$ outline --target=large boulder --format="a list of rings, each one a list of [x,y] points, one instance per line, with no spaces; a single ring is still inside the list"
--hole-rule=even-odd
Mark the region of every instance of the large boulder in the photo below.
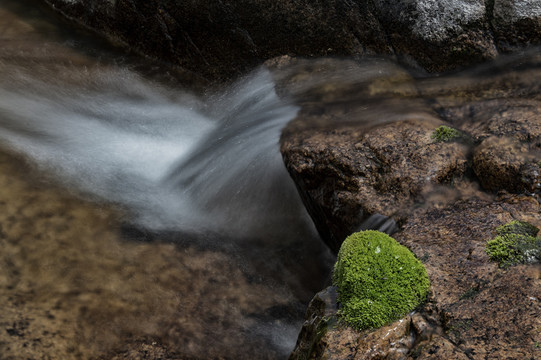
[[[537,45],[541,42],[541,3],[536,0],[492,0],[492,24],[497,45],[500,50],[506,52],[515,50],[532,44]]]
[[[286,54],[311,57],[326,55],[357,56],[380,54],[392,55],[430,71],[443,71],[481,62],[495,57],[499,50],[510,51],[541,43],[539,28],[540,16],[539,6],[536,1],[500,0],[489,2],[482,0],[369,0],[297,1],[290,0],[238,1],[205,0],[196,2],[157,0],[43,0],[67,16],[146,55],[162,59],[211,79],[230,77],[273,57]]]
[[[228,1],[206,0],[196,2],[156,0],[45,0],[56,9],[87,26],[122,42],[142,53],[166,60],[210,78],[226,77],[240,73],[266,59],[290,53],[308,56],[391,53],[380,26],[366,2],[354,3],[342,0],[328,2],[301,0]]]
[[[461,66],[475,64],[495,57],[498,52],[493,39],[486,7],[484,0],[442,0],[436,1],[428,0],[402,1],[390,0],[375,0],[376,10],[380,22],[387,32],[389,40],[398,56],[403,55],[416,60],[421,66],[430,71],[443,71]]]
[[[331,82],[312,81],[309,87],[301,86],[305,95],[299,96],[302,107],[297,117],[284,129],[281,140],[281,149],[286,166],[295,181],[305,204],[325,242],[336,252],[347,235],[366,226],[365,222],[373,215],[392,217],[399,225],[405,222],[414,206],[449,203],[458,196],[455,190],[471,183],[478,184],[489,193],[506,192],[539,196],[541,192],[541,165],[539,161],[541,149],[541,103],[539,99],[539,70],[523,57],[519,62],[527,65],[523,68],[511,63],[503,63],[508,69],[499,75],[465,81],[462,75],[413,82],[399,68],[380,63],[381,72],[378,76],[362,78],[352,75],[373,73],[370,66],[351,63],[328,61],[323,68]],[[435,132],[442,125],[455,129],[462,135],[450,141],[438,141]],[[289,87],[295,87],[293,76],[286,81]],[[346,68],[351,72],[344,77],[337,75]],[[321,68],[314,64],[311,69],[317,75]],[[296,83],[304,83],[304,76],[298,75]]]
[[[394,217],[400,228],[394,237],[414,252],[425,264],[431,283],[431,294],[427,303],[414,314],[380,329],[357,332],[341,324],[336,303],[330,305],[328,296],[316,295],[313,306],[326,301],[325,311],[312,306],[291,359],[369,359],[373,358],[402,359],[539,358],[541,307],[539,303],[541,288],[539,264],[503,268],[490,260],[485,250],[486,243],[494,237],[498,227],[513,220],[526,221],[541,229],[541,155],[541,112],[538,54],[516,60],[512,58],[464,74],[413,81],[397,68],[392,71],[384,67],[380,78],[365,78],[357,89],[347,79],[326,73],[332,84],[311,83],[310,95],[303,98],[301,111],[283,132],[281,148],[285,162],[322,237],[332,249],[336,250],[347,233],[363,227],[368,219],[377,214]],[[456,134],[446,139],[435,131],[443,124],[448,127],[444,134]],[[359,67],[354,72],[365,73],[367,68]],[[301,75],[298,82],[306,82]]]

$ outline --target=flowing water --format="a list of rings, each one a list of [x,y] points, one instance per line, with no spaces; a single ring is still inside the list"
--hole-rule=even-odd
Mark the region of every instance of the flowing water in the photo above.
[[[286,171],[279,152],[279,139],[283,127],[303,109],[303,116],[314,117],[313,127],[362,118],[365,126],[415,117],[436,118],[434,103],[454,106],[473,99],[481,92],[494,92],[514,81],[523,90],[532,86],[531,68],[537,74],[538,60],[524,63],[513,59],[446,80],[426,78],[415,81],[410,74],[387,60],[373,59],[360,64],[345,60],[300,61],[283,69],[279,63],[261,68],[221,89],[205,90],[196,77],[129,55],[72,26],[35,1],[0,0],[0,205],[0,302],[6,304],[0,314],[0,358],[48,358],[122,358],[134,352],[152,351],[167,358],[285,359],[294,345],[309,299],[327,284],[333,257],[321,242]],[[526,70],[529,86],[517,82],[513,70]],[[493,76],[504,69],[502,78]]]
[[[21,261],[40,268],[29,288],[36,287],[63,303],[70,296],[58,288],[71,287],[71,293],[103,292],[112,276],[128,282],[92,299],[70,305],[74,313],[61,333],[75,327],[76,336],[65,345],[49,335],[39,334],[40,342],[50,341],[51,357],[95,357],[123,349],[123,342],[140,341],[160,342],[183,357],[210,358],[284,358],[294,345],[307,301],[326,283],[332,257],[320,241],[283,165],[278,144],[282,127],[295,116],[299,108],[278,97],[269,71],[262,68],[226,88],[203,94],[182,75],[169,74],[169,69],[128,56],[84,33],[78,32],[35,2],[0,1],[0,143],[6,152],[3,173],[17,172],[24,185],[16,199],[30,197],[34,200],[9,216],[16,223],[26,219],[33,229],[43,218],[60,217],[73,231],[71,237],[54,226],[18,233],[6,218],[3,229],[12,245],[33,253]],[[81,199],[81,208],[94,207],[103,214],[118,211],[125,215],[104,215],[105,220],[92,220],[69,214],[72,202],[45,213],[34,211],[58,200],[40,198],[59,183],[61,191]],[[16,249],[9,259],[5,256],[4,286],[21,297],[24,292],[26,303],[39,302],[40,290],[20,290],[26,265],[15,266]],[[33,334],[39,322],[28,309],[30,319],[7,320],[3,325],[11,335],[19,323],[28,324],[20,334]],[[116,310],[130,315],[103,315],[104,308],[114,307],[112,297],[124,297],[131,293],[143,293]],[[14,356],[33,355],[11,339],[0,342],[0,351]],[[83,235],[86,221],[94,228],[106,227],[110,243],[104,242],[100,230]],[[103,259],[112,250],[118,269],[111,270]],[[52,241],[43,250],[35,246],[43,236]],[[66,281],[66,275],[87,278],[92,271],[91,280]],[[171,268],[172,279],[155,282]],[[92,251],[78,246],[92,241]],[[126,267],[134,267],[132,275],[123,275]],[[41,303],[44,313],[55,307]],[[104,284],[90,285],[100,276]],[[173,259],[164,259],[164,251],[172,254]],[[65,237],[61,246],[53,241]],[[44,328],[53,326],[42,319]],[[9,246],[4,244],[4,254],[8,254]],[[154,298],[162,292],[164,300]],[[65,259],[72,265],[61,265]]]

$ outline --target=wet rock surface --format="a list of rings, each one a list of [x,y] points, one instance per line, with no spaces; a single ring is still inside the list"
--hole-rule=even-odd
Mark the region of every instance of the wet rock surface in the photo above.
[[[414,313],[390,325],[371,331],[357,332],[343,325],[336,314],[337,304],[323,294],[317,294],[307,312],[307,320],[299,337],[297,347],[289,359],[470,359],[493,358],[533,359],[540,356],[539,344],[541,340],[541,269],[538,265],[528,266],[524,265],[503,269],[489,260],[485,250],[486,241],[492,237],[496,227],[515,219],[524,220],[541,227],[541,213],[539,203],[530,197],[513,196],[487,201],[474,197],[440,208],[424,208],[416,210],[395,237],[400,242],[409,248],[424,262],[431,281],[431,293],[427,302]]]
[[[424,193],[431,192],[438,184],[444,184],[463,177],[466,170],[466,158],[467,148],[459,143],[437,143],[430,136],[440,123],[435,119],[414,119],[389,124],[370,131],[358,127],[348,126],[326,132],[313,129],[303,133],[296,133],[287,137],[282,148],[284,159],[310,210],[322,236],[333,250],[337,251],[343,239],[358,228],[369,215],[378,214],[393,216],[399,221],[406,217],[404,211],[414,204],[415,200]]]
[[[395,55],[406,62],[415,63],[430,71],[444,71],[493,59],[498,53],[513,51],[541,43],[539,32],[540,10],[536,1],[500,0],[486,2],[482,0],[408,1],[381,0],[373,1],[359,0],[353,1],[339,0],[328,2],[298,1],[226,1],[210,0],[194,2],[107,0],[44,0],[63,14],[144,54],[166,60],[210,79],[233,76],[272,57],[289,54],[298,56],[347,55],[359,56],[379,54]]]
[[[475,84],[470,74],[452,76],[438,80],[428,79],[415,82],[397,68],[384,70],[375,78],[353,79],[359,88],[351,88],[346,81],[351,77],[347,73],[341,85],[320,85],[317,81],[310,84],[310,97],[302,99],[299,115],[282,131],[281,148],[285,163],[322,237],[332,250],[337,251],[344,237],[362,227],[365,220],[376,214],[392,217],[400,224],[407,219],[413,207],[423,204],[439,204],[453,201],[461,197],[461,189],[471,188],[470,184],[479,184],[487,195],[502,191],[519,194],[526,193],[538,197],[541,191],[539,160],[541,145],[539,112],[541,108],[538,85],[540,71],[531,64],[538,56],[534,54],[525,67],[502,72],[486,81]],[[443,125],[456,129],[464,135],[450,141],[438,141],[434,131]],[[322,67],[330,78],[334,78],[333,72],[343,68],[344,62],[328,62]],[[370,72],[364,66],[349,64],[360,73]]]
[[[415,212],[396,238],[423,259],[431,280],[433,294],[430,301],[440,319],[446,339],[456,346],[458,351],[472,358],[535,358],[539,356],[538,344],[540,339],[541,285],[538,266],[518,266],[507,269],[499,268],[497,264],[489,261],[485,249],[486,241],[493,237],[495,227],[516,219],[530,222],[541,227],[541,213],[539,203],[530,197],[511,196],[490,201],[480,200],[475,196],[440,209],[423,209]],[[436,339],[418,343],[419,352],[433,354],[434,358],[453,358],[437,352]]]
[[[123,215],[109,206],[83,202],[78,198],[45,182],[34,181],[43,174],[32,172],[21,159],[2,152],[0,156],[0,203],[3,209],[0,218],[0,359],[184,359],[221,358],[250,359],[256,358],[273,359],[282,356],[263,337],[258,340],[257,331],[263,331],[259,324],[266,321],[269,327],[280,325],[280,319],[285,321],[300,305],[290,308],[292,298],[275,287],[271,289],[247,271],[247,265],[225,252],[202,248],[195,240],[181,234],[147,237],[140,233],[140,241],[133,231],[122,227]],[[288,334],[287,326],[281,329]]]
[[[282,134],[282,150],[286,164],[323,237],[331,248],[337,250],[346,233],[360,229],[373,213],[393,217],[401,228],[393,237],[409,248],[425,263],[431,282],[431,293],[427,302],[413,314],[387,327],[371,331],[356,332],[341,324],[337,315],[310,310],[296,349],[290,358],[337,359],[429,359],[536,358],[540,356],[541,326],[541,285],[539,265],[521,265],[504,269],[490,261],[485,251],[486,242],[494,237],[496,228],[513,220],[526,221],[541,228],[539,160],[541,122],[538,81],[540,75],[535,54],[521,66],[507,62],[508,69],[482,81],[456,75],[447,78],[419,80],[412,89],[408,78],[389,71],[387,81],[378,80],[378,92],[365,92],[364,96],[378,97],[377,101],[345,101],[352,106],[348,111],[335,111],[332,106],[318,113],[308,100],[297,117]],[[432,133],[442,124],[458,130],[465,136],[448,142],[437,142]],[[361,109],[375,103],[388,105],[376,113]],[[330,97],[329,104],[342,94],[339,86]],[[307,347],[313,339],[305,335],[316,332],[319,340]],[[375,121],[376,117],[393,118],[397,122]],[[365,89],[376,85],[368,79]],[[396,339],[386,342],[389,333]],[[336,310],[336,304],[326,304],[330,308]],[[309,327],[319,323],[317,331]],[[417,102],[420,95],[427,101]]]

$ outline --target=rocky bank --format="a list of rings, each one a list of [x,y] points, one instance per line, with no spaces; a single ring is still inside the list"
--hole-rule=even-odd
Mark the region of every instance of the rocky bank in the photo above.
[[[541,356],[541,267],[537,265],[522,265],[504,269],[490,261],[485,251],[485,243],[494,237],[496,228],[513,220],[527,221],[541,229],[541,128],[540,55],[535,52],[518,60],[510,58],[458,75],[414,81],[398,68],[389,66],[382,78],[364,78],[360,100],[350,86],[322,87],[313,82],[311,93],[319,102],[306,100],[298,116],[282,133],[282,151],[284,160],[322,237],[335,252],[346,235],[365,226],[375,214],[393,218],[400,229],[393,235],[399,242],[412,250],[425,264],[431,281],[431,293],[426,303],[414,313],[399,321],[377,330],[357,332],[340,323],[332,287],[314,297],[307,313],[307,319],[291,359],[533,359]],[[444,142],[435,137],[436,130],[442,125],[459,130],[458,137]],[[331,74],[346,65],[328,60],[312,66]],[[349,62],[351,67],[362,73],[365,69]],[[296,63],[295,59],[281,60]],[[337,108],[336,103],[347,104]]]
[[[294,1],[290,0],[240,1],[205,0],[196,2],[155,0],[43,0],[54,8],[71,18],[143,54],[164,60],[212,80],[236,75],[268,59],[283,55],[314,57],[326,55],[359,57],[365,55],[386,54],[433,72],[444,71],[482,62],[494,58],[500,53],[505,53],[541,43],[541,8],[537,0],[413,0],[370,0]]]
[[[332,288],[316,296],[309,309],[308,318],[291,359],[322,358],[388,359],[409,358],[453,359],[502,358],[539,358],[541,339],[540,271],[537,265],[522,265],[504,269],[489,261],[483,247],[498,226],[516,218],[541,227],[540,196],[541,103],[539,57],[534,53],[517,61],[512,57],[461,75],[413,80],[409,72],[391,62],[322,59],[314,62],[283,58],[267,63],[275,72],[280,93],[294,97],[301,108],[299,115],[284,131],[281,144],[284,160],[323,239],[336,252],[346,234],[369,225],[374,215],[395,219],[397,240],[411,249],[426,265],[432,284],[430,298],[418,311],[385,328],[360,333],[344,327],[338,320]],[[230,331],[232,337],[224,340],[224,351],[265,344],[244,344],[234,332],[250,331],[249,326],[229,323],[240,312],[266,309],[267,305],[249,300],[244,291],[264,292],[269,290],[253,286],[240,269],[221,254],[202,250],[193,244],[180,248],[168,242],[125,242],[119,230],[116,210],[79,202],[57,189],[29,182],[12,155],[1,154],[4,212],[2,216],[0,297],[7,317],[1,321],[0,343],[5,357],[38,357],[53,350],[58,358],[88,357],[127,358],[177,358],[205,352],[193,341],[199,322],[184,314],[193,313]],[[411,66],[437,72],[466,66],[541,43],[541,7],[536,0],[354,1],[213,1],[186,2],[123,0],[46,0],[55,10],[143,54],[164,60],[209,80],[229,78],[278,55],[291,54],[305,57],[389,55]],[[231,272],[236,283],[224,311],[214,312],[221,291],[207,280],[220,277]],[[463,132],[462,138],[440,143],[432,135],[441,124]],[[195,291],[217,297],[205,305],[177,295]],[[181,343],[186,353],[172,353],[169,345]],[[154,298],[143,297],[140,288],[158,295]],[[269,292],[268,298],[281,302],[280,294]],[[207,357],[224,356],[215,348]],[[242,356],[242,350],[225,356]],[[107,330],[112,322],[116,331]]]

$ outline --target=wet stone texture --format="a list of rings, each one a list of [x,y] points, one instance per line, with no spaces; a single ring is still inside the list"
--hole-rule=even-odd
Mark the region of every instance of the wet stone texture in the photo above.
[[[0,154],[0,303],[0,356],[1,360],[36,359],[191,359],[198,358],[273,359],[279,356],[265,340],[256,336],[258,317],[270,309],[287,308],[291,298],[278,289],[272,289],[247,276],[245,264],[240,264],[226,253],[202,248],[180,234],[175,239],[155,237],[152,242],[121,230],[122,215],[109,206],[86,202],[43,181],[34,181],[44,174],[31,171],[21,159],[5,153]]]
[[[535,193],[541,190],[541,124],[539,120],[541,116],[541,102],[533,99],[511,100],[482,100],[454,110],[469,114],[462,117],[457,116],[450,111],[445,114],[450,122],[455,124],[473,137],[478,146],[474,149],[473,158],[473,169],[484,189],[494,192],[504,190],[515,193]]]
[[[514,220],[528,221],[537,227],[541,227],[541,216],[539,203],[530,197],[510,196],[492,201],[480,200],[474,197],[440,209],[418,209],[410,218],[400,233],[396,235],[397,240],[408,247],[420,258],[424,260],[431,281],[432,293],[429,305],[438,314],[443,334],[418,343],[414,351],[431,354],[431,358],[446,359],[453,358],[438,348],[438,336],[445,336],[459,351],[472,358],[500,358],[533,359],[541,354],[538,346],[541,339],[541,288],[540,269],[537,265],[529,266],[523,265],[501,270],[496,263],[490,262],[484,249],[487,240],[493,238],[496,227]]]
[[[539,83],[538,55],[533,55],[520,66],[510,60],[494,66],[506,66],[508,70],[475,79],[475,74],[455,75],[444,78],[416,81],[413,91],[407,85],[411,81],[395,72],[388,74],[387,81],[378,80],[377,100],[372,103],[387,104],[375,112],[355,109],[369,105],[369,101],[349,102],[351,110],[339,112],[330,107],[318,114],[308,100],[282,137],[282,151],[286,165],[324,239],[336,251],[344,237],[364,224],[375,213],[394,218],[400,227],[394,238],[414,252],[425,264],[431,283],[431,292],[426,303],[402,320],[379,329],[357,332],[342,324],[336,312],[339,305],[318,294],[312,304],[322,304],[321,299],[327,299],[325,312],[312,306],[291,359],[536,359],[541,357],[541,265],[537,264],[502,268],[490,261],[485,251],[486,242],[494,237],[496,228],[513,220],[527,221],[541,229],[540,143],[541,111]],[[431,135],[442,124],[459,130],[463,136],[449,142],[438,142]],[[494,70],[484,68],[484,76]],[[427,100],[419,104],[418,96]],[[367,80],[367,88],[375,84]],[[340,87],[332,91],[340,95]]]
[[[383,214],[400,220],[405,218],[403,211],[413,204],[416,199],[424,193],[432,191],[437,185],[448,183],[463,176],[466,170],[466,159],[467,147],[459,143],[434,142],[431,135],[440,123],[435,119],[413,119],[385,125],[368,132],[363,128],[349,126],[334,130],[320,132],[316,128],[305,132],[292,134],[282,148],[285,161],[308,205],[312,212],[321,234],[334,251],[338,250],[342,240],[359,226],[368,214]]]
[[[414,252],[425,264],[431,283],[431,291],[428,301],[414,313],[394,323],[376,330],[358,332],[340,323],[335,299],[318,294],[308,310],[307,319],[299,337],[297,347],[289,359],[425,359],[535,359],[541,355],[541,267],[537,265],[524,265],[503,269],[489,260],[485,250],[486,241],[494,237],[494,228],[513,220],[527,221],[541,228],[541,209],[538,202],[530,197],[507,196],[493,201],[482,200],[476,197],[442,207],[420,208],[414,211],[395,238]],[[322,298],[327,300],[322,311]]]

